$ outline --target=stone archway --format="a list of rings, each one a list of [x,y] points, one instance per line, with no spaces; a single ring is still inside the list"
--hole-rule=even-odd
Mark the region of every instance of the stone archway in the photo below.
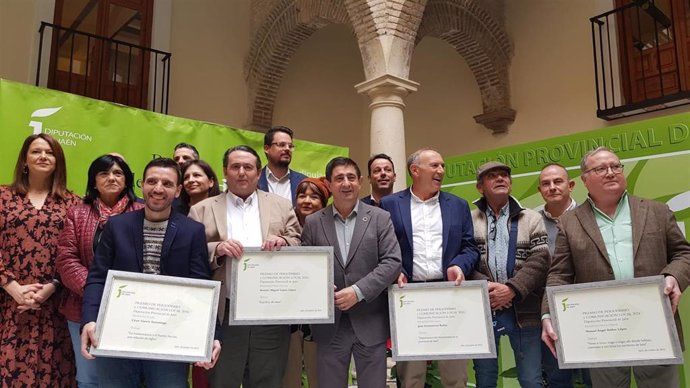
[[[449,44],[465,59],[474,75],[482,97],[483,113],[474,117],[476,122],[490,129],[495,133],[505,132],[514,121],[516,112],[511,108],[510,97],[509,66],[512,55],[512,47],[503,26],[489,10],[483,8],[481,0],[428,0],[417,38],[417,42],[426,36],[436,37]]]
[[[269,4],[263,3],[270,8],[253,37],[248,55],[245,61],[245,76],[247,81],[249,93],[249,128],[263,131],[270,127],[272,123],[275,100],[283,77],[291,59],[298,48],[305,41],[317,30],[333,23],[351,26],[347,11],[342,1],[334,0],[279,0]]]

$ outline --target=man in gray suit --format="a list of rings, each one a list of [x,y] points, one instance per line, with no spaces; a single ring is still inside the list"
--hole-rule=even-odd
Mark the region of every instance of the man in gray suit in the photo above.
[[[671,211],[666,205],[630,195],[626,192],[627,184],[619,158],[607,148],[599,147],[586,154],[581,161],[581,178],[589,193],[588,199],[581,205],[561,216],[560,223],[552,265],[547,278],[547,286],[611,280],[621,280],[661,274],[665,276],[665,294],[669,296],[672,307],[675,313],[682,292],[690,283],[690,245],[681,232]],[[638,388],[679,387],[678,368],[674,365],[632,366]],[[592,368],[590,372],[594,388],[626,388],[630,386],[631,367],[611,367],[607,368]],[[542,305],[542,339],[555,355],[554,343],[558,338],[552,327],[546,297]],[[680,323],[676,312],[676,322],[681,340]]]
[[[389,214],[385,211],[358,201],[362,180],[360,169],[352,159],[344,157],[336,157],[329,162],[326,168],[326,178],[334,199],[333,204],[307,217],[302,236],[304,246],[334,246],[335,307],[336,305],[335,324],[312,325],[313,336],[317,344],[319,386],[331,388],[347,388],[349,361],[354,356],[359,388],[381,388],[386,386],[386,342],[389,337],[388,307],[386,290],[399,276],[401,268],[401,253]]]

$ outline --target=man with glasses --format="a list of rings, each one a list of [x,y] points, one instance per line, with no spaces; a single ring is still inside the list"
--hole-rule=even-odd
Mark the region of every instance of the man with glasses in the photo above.
[[[290,128],[283,126],[277,126],[269,129],[264,136],[264,151],[267,158],[267,164],[261,171],[258,186],[260,190],[267,191],[278,195],[291,201],[294,207],[296,200],[296,190],[298,185],[306,176],[296,171],[289,169],[293,151],[295,147],[293,141],[293,132]]]
[[[501,335],[508,335],[514,353],[520,386],[524,388],[542,388],[540,308],[550,259],[547,234],[541,215],[533,210],[523,208],[511,195],[511,168],[503,163],[492,161],[479,166],[476,173],[477,180],[476,187],[482,197],[474,203],[478,208],[472,211],[475,240],[480,252],[479,264],[469,280],[488,280],[489,299],[493,315],[493,324],[497,349]],[[474,367],[478,388],[496,387],[498,376],[498,363],[495,359],[474,359]]]
[[[665,293],[670,299],[682,343],[679,318],[676,311],[682,292],[690,282],[690,245],[683,235],[672,212],[666,205],[627,194],[627,184],[619,158],[607,148],[599,147],[587,153],[581,161],[581,178],[589,193],[586,202],[561,217],[553,261],[547,280],[547,286],[613,280],[621,280],[661,274],[665,276]],[[679,379],[677,365],[653,365],[649,366],[596,368],[590,369],[593,386],[611,388],[630,387],[631,369],[638,387],[679,387]],[[545,297],[543,303],[542,338],[555,356],[554,341],[558,340],[548,315],[549,307]]]
[[[381,202],[381,208],[389,211],[402,256],[402,272],[397,279],[398,286],[402,287],[409,282],[429,282],[454,281],[457,286],[472,273],[479,256],[473,237],[472,223],[468,203],[455,195],[441,191],[441,186],[445,173],[445,165],[442,156],[432,149],[421,149],[408,156],[407,168],[412,180],[412,187],[384,197]],[[426,386],[427,361],[400,361],[396,364],[397,374],[403,388],[422,388]],[[454,388],[467,387],[467,360],[439,360],[441,383],[444,388]]]

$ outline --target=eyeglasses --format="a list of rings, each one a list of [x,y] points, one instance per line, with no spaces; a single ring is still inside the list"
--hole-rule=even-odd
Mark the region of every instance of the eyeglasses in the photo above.
[[[489,236],[492,241],[494,241],[496,240],[497,230],[497,222],[496,217],[492,215],[491,217],[491,221],[489,227]]]
[[[295,146],[293,143],[283,142],[274,142],[270,144],[272,145],[270,146],[275,146],[278,148],[289,148],[290,150],[294,150]]]
[[[588,173],[593,172],[595,175],[600,176],[604,175],[608,172],[609,168],[613,174],[619,174],[623,172],[624,165],[620,164],[613,164],[615,165],[605,166],[601,166],[595,167],[586,171],[585,170],[585,174],[590,174]]]

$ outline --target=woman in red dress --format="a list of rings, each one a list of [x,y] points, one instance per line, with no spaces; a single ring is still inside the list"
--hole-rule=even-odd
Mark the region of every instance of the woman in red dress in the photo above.
[[[79,198],[66,189],[66,166],[63,151],[58,142],[48,134],[30,135],[24,142],[15,167],[14,182],[8,186],[0,186],[0,285],[4,290],[0,295],[0,387],[74,387],[74,357],[65,318],[56,311],[60,301],[61,286],[56,271],[55,263],[58,236],[61,229],[68,209],[79,202]]]

